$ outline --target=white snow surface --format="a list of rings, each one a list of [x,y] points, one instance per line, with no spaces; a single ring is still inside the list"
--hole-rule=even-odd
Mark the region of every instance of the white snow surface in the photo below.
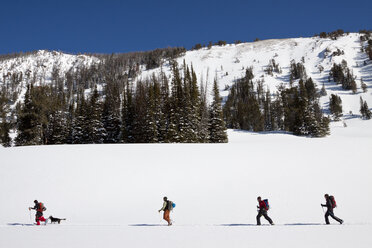
[[[1,148],[0,183],[0,247],[76,248],[87,247],[253,247],[342,247],[372,248],[372,215],[369,210],[372,206],[372,171],[371,166],[372,134],[372,122],[358,119],[350,119],[347,129],[333,122],[334,133],[328,138],[308,138],[279,133],[257,133],[229,130],[230,144],[163,144],[65,145]],[[64,217],[68,220],[59,225],[32,226],[28,209],[36,198],[47,206],[46,216]],[[334,194],[338,205],[334,213],[346,222],[341,226],[332,220],[330,226],[323,225],[324,219],[321,205],[325,193]],[[269,213],[276,226],[255,226],[257,195],[269,199],[271,206]],[[162,199],[165,195],[177,204],[171,215],[175,225],[167,227],[157,211],[162,205]],[[262,219],[263,225],[268,223]]]

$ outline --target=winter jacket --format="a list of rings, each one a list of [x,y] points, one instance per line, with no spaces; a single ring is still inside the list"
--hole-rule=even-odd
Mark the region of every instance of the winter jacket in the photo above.
[[[327,210],[329,210],[333,211],[333,207],[332,202],[330,198],[327,198],[326,200],[326,204],[322,204],[323,207],[327,207]]]
[[[168,209],[168,201],[164,201],[163,206],[159,211],[164,211]]]
[[[40,209],[40,202],[39,202],[37,203],[36,203],[34,207],[30,209],[33,209],[37,211],[37,212],[41,212],[45,211],[45,206],[44,209]]]
[[[262,199],[259,203],[258,209],[259,208],[261,210],[266,210],[267,211],[268,210],[266,205],[264,201]]]

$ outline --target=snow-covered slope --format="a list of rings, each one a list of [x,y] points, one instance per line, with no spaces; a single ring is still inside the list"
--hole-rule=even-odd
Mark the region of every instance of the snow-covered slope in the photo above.
[[[222,46],[214,46],[210,49],[206,48],[187,52],[177,59],[179,64],[183,64],[184,59],[187,64],[192,64],[200,81],[208,85],[208,89],[211,90],[213,79],[217,77],[220,87],[221,95],[226,97],[228,93],[226,86],[232,85],[235,80],[244,76],[246,68],[252,67],[255,76],[254,80],[264,80],[264,85],[272,91],[276,92],[276,87],[282,83],[289,85],[290,61],[303,62],[306,69],[307,76],[312,78],[320,90],[324,82],[328,95],[321,98],[322,108],[328,109],[329,98],[330,94],[338,94],[342,100],[344,116],[344,121],[355,115],[359,115],[360,101],[360,95],[372,107],[372,63],[361,49],[360,34],[356,33],[351,33],[335,40],[316,37],[268,40]],[[36,54],[10,60],[0,61],[0,74],[5,75],[16,72],[23,72],[24,76],[28,70],[40,77],[45,77],[48,84],[54,65],[60,65],[62,74],[70,69],[98,63],[99,59],[91,56],[81,55],[71,55],[55,52],[40,51]],[[346,61],[348,66],[356,77],[358,91],[355,95],[350,91],[343,90],[341,85],[328,81],[329,72],[334,63],[341,63],[342,59]],[[136,80],[146,78],[162,70],[168,75],[171,76],[169,64],[166,62],[163,67],[150,70],[145,70],[143,66]],[[265,74],[264,70],[272,58],[281,67],[282,73],[276,73],[272,76]],[[368,85],[368,92],[364,93],[361,89],[360,78]],[[338,49],[344,52],[338,56],[332,55]],[[0,76],[0,86],[5,80]],[[324,68],[323,72],[318,71],[320,66]],[[25,85],[23,83],[23,94]],[[19,99],[22,99],[22,92]]]
[[[0,172],[0,247],[57,247],[162,247],[166,244],[173,247],[293,247],[363,248],[371,247],[372,215],[368,210],[372,208],[372,172],[370,164],[370,152],[372,148],[372,132],[366,133],[362,129],[371,129],[372,122],[352,119],[348,128],[337,128],[328,139],[312,139],[281,134],[261,134],[229,130],[230,144],[204,144],[92,145],[35,146],[30,147],[0,148],[1,165]],[[47,209],[45,216],[67,217],[67,221],[60,225],[36,226],[26,226],[31,222],[28,207],[32,205],[34,198],[44,202]],[[335,214],[345,220],[345,225],[324,226],[324,214],[320,205],[324,200],[324,193],[334,194],[338,205]],[[269,199],[271,206],[269,213],[277,226],[254,227],[258,194]],[[157,211],[161,207],[164,194],[177,204],[172,214],[175,225],[168,228]]]
[[[99,62],[99,59],[93,56],[65,54],[65,53],[54,51],[39,50],[36,53],[22,56],[16,58],[0,61],[0,86],[6,84],[11,80],[11,76],[14,75],[21,79],[17,89],[19,96],[17,101],[23,100],[26,89],[27,83],[32,82],[34,79],[36,85],[43,84],[50,84],[51,82],[53,70],[57,68],[59,76],[64,76],[66,72],[71,70],[73,71],[83,67],[88,67],[93,64]]]
[[[78,55],[66,54],[61,52],[53,51],[40,50],[33,54],[27,55],[7,60],[1,61],[0,64],[0,72],[2,75],[0,82],[4,81],[3,77],[10,73],[10,74],[22,72],[25,78],[28,71],[29,71],[31,77],[35,74],[38,79],[46,79],[46,84],[50,80],[52,72],[54,67],[58,68],[61,75],[65,73],[71,69],[75,69],[81,67],[85,67],[89,66],[94,63],[98,63],[99,59],[92,56],[82,55]]]
[[[361,51],[360,34],[352,33],[334,40],[318,38],[320,37],[286,39],[266,40],[248,43],[237,44],[237,45],[232,44],[224,46],[214,46],[210,49],[206,48],[194,51],[189,51],[182,57],[178,58],[178,63],[182,64],[184,59],[187,64],[192,64],[199,78],[210,83],[209,89],[211,90],[214,77],[217,77],[222,95],[227,96],[229,90],[224,90],[226,86],[232,85],[235,79],[244,77],[246,67],[253,67],[253,72],[255,76],[255,80],[264,79],[266,87],[272,92],[277,91],[276,87],[282,83],[289,85],[290,63],[292,59],[296,62],[303,62],[306,69],[307,76],[312,78],[320,90],[324,82],[328,95],[321,98],[323,108],[328,108],[329,98],[330,94],[339,94],[343,102],[343,113],[348,115],[350,111],[355,114],[359,115],[359,100],[361,95],[372,106],[372,64],[365,53]],[[329,72],[334,63],[341,63],[342,60],[346,60],[348,66],[352,71],[357,80],[358,91],[356,95],[349,91],[343,90],[341,85],[337,85],[333,82],[328,82]],[[272,76],[265,74],[264,70],[272,58],[278,63],[282,70],[281,74],[276,73]],[[360,78],[367,84],[369,91],[364,94],[360,87]],[[143,77],[145,77],[160,69],[157,69],[143,72]],[[345,53],[338,56],[332,56],[337,49]],[[325,69],[321,72],[319,70],[319,65]],[[163,70],[168,71],[166,66]],[[368,65],[363,65],[365,61]]]

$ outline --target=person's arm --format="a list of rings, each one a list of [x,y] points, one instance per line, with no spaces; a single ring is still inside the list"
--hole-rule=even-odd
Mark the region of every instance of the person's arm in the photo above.
[[[331,209],[332,208],[332,204],[330,199],[328,199],[326,203],[326,207]]]
[[[29,207],[29,210],[36,210],[37,209],[37,205],[33,206],[35,207]]]
[[[167,202],[164,201],[163,206],[158,212],[164,211],[166,207],[167,203]]]

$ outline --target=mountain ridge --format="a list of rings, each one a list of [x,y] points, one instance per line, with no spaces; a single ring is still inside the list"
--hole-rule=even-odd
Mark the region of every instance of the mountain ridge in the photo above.
[[[236,44],[216,45],[195,50],[189,50],[174,59],[180,64],[186,63],[193,66],[199,81],[211,92],[213,79],[217,79],[222,97],[226,99],[230,88],[236,80],[243,77],[247,68],[251,67],[254,75],[254,81],[262,81],[265,87],[272,92],[276,91],[280,84],[290,85],[290,67],[291,61],[303,63],[307,76],[312,78],[318,89],[324,85],[328,94],[320,98],[321,107],[325,113],[329,113],[329,98],[332,93],[341,96],[343,107],[344,121],[352,117],[359,116],[359,96],[372,105],[372,64],[367,55],[363,50],[367,45],[367,41],[362,41],[362,33],[350,33],[341,36],[336,39],[315,37],[300,38],[273,39]],[[18,96],[10,103],[13,109],[18,102],[23,101],[27,83],[32,82],[36,85],[49,84],[52,80],[52,74],[57,70],[60,77],[64,77],[68,71],[73,71],[97,65],[109,57],[101,58],[90,55],[75,55],[52,51],[40,50],[35,53],[11,59],[0,60],[0,86],[8,86],[11,77],[17,76],[18,85],[16,89]],[[342,89],[341,85],[331,81],[329,74],[334,63],[341,64],[345,60],[357,83],[357,91],[354,95],[351,91]],[[137,65],[137,73],[132,77],[128,76],[128,80],[134,83],[149,78],[154,74],[163,72],[171,79],[171,59],[160,58],[160,67],[149,69],[143,64]],[[267,73],[267,68],[273,59],[280,69],[280,73],[275,72]],[[362,91],[360,84],[361,78],[367,86],[367,92]],[[123,76],[130,71],[124,64],[121,68]],[[98,89],[102,89],[106,82],[96,82]],[[86,89],[86,94],[90,93],[92,89]]]

